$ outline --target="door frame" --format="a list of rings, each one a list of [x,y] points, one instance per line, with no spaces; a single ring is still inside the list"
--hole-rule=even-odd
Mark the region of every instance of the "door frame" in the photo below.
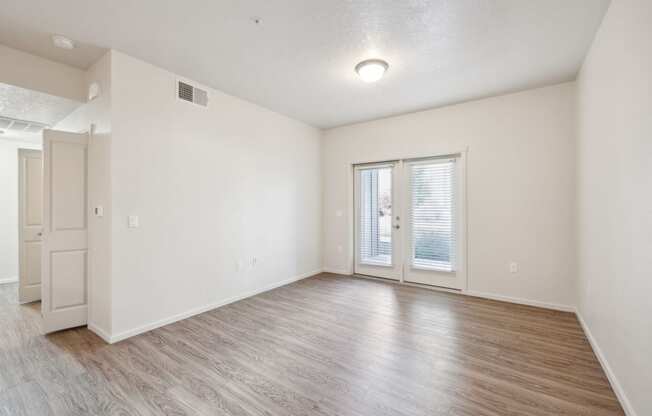
[[[408,282],[404,280],[405,273],[403,271],[399,280],[390,280],[396,283],[442,291],[464,293],[468,291],[470,286],[470,279],[468,271],[468,255],[469,251],[468,232],[468,193],[467,186],[468,158],[469,146],[461,148],[457,147],[446,148],[430,153],[409,153],[401,157],[389,157],[376,160],[363,159],[350,161],[346,166],[347,194],[346,226],[348,230],[349,242],[347,253],[346,269],[340,270],[330,270],[330,272],[341,274],[357,276],[361,278],[377,279],[377,277],[365,275],[359,275],[355,273],[356,252],[356,226],[356,215],[355,184],[356,178],[355,167],[361,165],[369,165],[387,163],[393,163],[413,160],[443,158],[457,156],[460,163],[458,180],[459,180],[458,196],[461,207],[458,220],[461,224],[459,228],[460,233],[458,242],[458,263],[461,283],[459,288],[452,288]],[[402,211],[400,214],[402,221],[405,217]],[[406,249],[405,241],[402,248]]]

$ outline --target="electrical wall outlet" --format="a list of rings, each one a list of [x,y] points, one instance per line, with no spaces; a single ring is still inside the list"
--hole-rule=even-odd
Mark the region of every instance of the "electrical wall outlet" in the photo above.
[[[510,262],[509,267],[510,273],[517,273],[518,271],[518,263],[516,262]]]

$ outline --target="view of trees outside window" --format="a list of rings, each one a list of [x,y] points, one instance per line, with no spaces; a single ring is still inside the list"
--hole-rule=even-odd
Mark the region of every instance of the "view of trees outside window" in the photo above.
[[[360,196],[361,200],[360,213],[360,257],[363,263],[374,264],[391,265],[392,259],[392,168],[379,168],[377,169],[368,169],[360,171]]]
[[[443,161],[439,160],[434,162],[409,164],[410,194],[409,208],[412,249],[411,263],[413,267],[447,271],[454,270],[455,244],[454,161]],[[392,227],[393,223],[392,202],[392,167],[360,169],[359,255],[362,263],[374,265],[392,265]]]
[[[411,166],[410,178],[411,182],[411,217],[413,249],[413,255],[412,264],[418,267],[431,268],[450,271],[453,267],[454,253],[454,182],[454,162],[435,162],[426,164],[418,164]]]
[[[378,185],[379,205],[378,209],[379,233],[379,237],[382,254],[391,255],[392,218],[392,175],[390,169],[383,169],[378,171]]]

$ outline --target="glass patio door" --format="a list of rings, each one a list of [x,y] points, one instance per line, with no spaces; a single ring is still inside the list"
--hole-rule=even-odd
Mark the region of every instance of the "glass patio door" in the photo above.
[[[464,266],[464,215],[463,186],[459,157],[447,157],[405,161],[404,166],[403,185],[406,190],[405,195],[406,218],[404,230],[405,246],[405,263],[403,281],[455,289],[464,289],[466,281]]]
[[[396,186],[398,182],[396,172],[398,166],[394,163],[384,163],[382,164],[355,166],[355,273],[397,280],[401,278],[401,252],[400,243],[401,239],[398,213]]]
[[[388,163],[359,165],[355,167],[355,255],[354,272],[359,274],[392,279],[401,281],[462,290],[466,287],[465,255],[464,192],[463,158],[461,154],[444,157],[404,160]]]

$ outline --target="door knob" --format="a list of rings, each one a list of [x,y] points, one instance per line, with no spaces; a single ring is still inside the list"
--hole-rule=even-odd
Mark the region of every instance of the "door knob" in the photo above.
[[[398,224],[397,224],[393,227],[396,229],[400,229],[400,225]]]
[[[42,236],[42,232],[38,232],[37,235],[37,236],[41,237]]]

